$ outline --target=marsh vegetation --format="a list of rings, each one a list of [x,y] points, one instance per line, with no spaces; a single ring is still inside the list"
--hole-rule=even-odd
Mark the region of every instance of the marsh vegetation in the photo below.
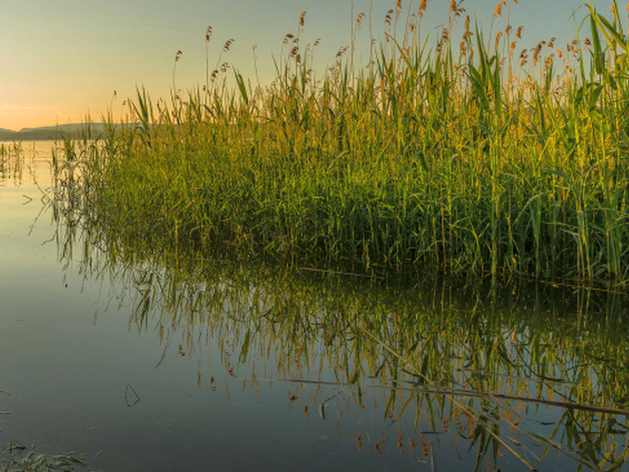
[[[53,183],[45,201],[53,226],[58,258],[66,272],[78,272],[85,285],[101,284],[111,305],[128,308],[128,330],[156,340],[160,353],[151,367],[161,367],[174,358],[198,362],[192,389],[211,396],[220,381],[228,400],[235,383],[253,396],[280,383],[286,410],[309,426],[291,420],[291,435],[313,448],[314,419],[325,425],[325,438],[336,438],[344,451],[333,460],[362,460],[372,468],[374,456],[396,469],[445,466],[482,469],[546,470],[559,464],[566,469],[619,470],[626,464],[629,404],[629,365],[626,284],[629,273],[628,151],[629,141],[627,38],[616,2],[610,15],[601,15],[588,4],[574,41],[560,49],[552,37],[518,53],[522,30],[512,23],[518,9],[515,0],[498,2],[488,36],[473,25],[462,2],[451,1],[449,16],[437,35],[424,34],[421,21],[428,6],[425,0],[405,11],[399,0],[385,18],[383,37],[373,38],[371,17],[360,12],[352,24],[352,41],[321,76],[313,71],[317,43],[303,45],[306,14],[299,16],[297,33],[286,35],[273,82],[265,86],[234,71],[225,61],[233,40],[225,42],[211,71],[212,30],[208,27],[205,87],[191,92],[176,90],[176,57],[171,98],[154,102],[142,87],[121,124],[108,119],[101,133],[87,126],[80,138],[59,140],[52,159]],[[0,148],[0,179],[19,174],[18,149]],[[358,64],[359,34],[369,23],[368,64]],[[200,366],[217,349],[222,374]],[[234,441],[242,448],[249,431],[238,430]]]
[[[15,143],[11,144],[0,144],[0,184],[2,184],[9,179],[16,181],[20,181],[23,170],[24,159],[23,158],[23,150],[20,143]]]
[[[329,267],[341,265],[365,272],[382,266],[398,271],[444,271],[451,274],[517,275],[625,283],[629,269],[627,201],[628,94],[626,53],[629,46],[616,2],[610,17],[600,14],[589,4],[581,8],[588,13],[573,42],[561,49],[552,37],[518,53],[522,29],[512,23],[518,9],[513,0],[497,4],[489,36],[475,27],[461,2],[452,1],[448,18],[438,36],[423,34],[422,19],[428,2],[403,12],[400,2],[386,15],[382,39],[369,38],[369,63],[361,66],[354,59],[358,34],[368,20],[361,12],[354,21],[352,47],[341,49],[333,65],[318,77],[311,67],[318,43],[303,45],[300,40],[306,13],[299,18],[297,34],[286,34],[272,84],[264,86],[239,74],[222,61],[233,40],[226,41],[213,74],[208,73],[203,89],[186,93],[176,90],[168,102],[161,99],[154,104],[143,88],[129,104],[128,120],[121,126],[110,125],[98,136],[86,131],[84,143],[67,141],[63,159],[80,168],[81,209],[104,224],[156,242],[173,239],[211,252],[221,248],[242,254],[256,253],[283,260],[298,260]],[[205,40],[211,45],[210,27]]]
[[[16,441],[12,441],[6,445],[0,458],[0,471],[5,472],[76,472],[82,469],[85,465],[85,461],[77,455],[53,455],[39,454]]]

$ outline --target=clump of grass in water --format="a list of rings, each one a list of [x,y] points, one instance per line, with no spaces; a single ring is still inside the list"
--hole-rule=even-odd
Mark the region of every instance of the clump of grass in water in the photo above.
[[[22,178],[24,157],[22,145],[21,143],[13,142],[15,143],[0,144],[0,183],[4,182],[8,177],[18,181]]]
[[[625,111],[627,64],[620,52],[629,48],[616,3],[610,20],[586,5],[592,38],[570,42],[565,50],[555,49],[554,38],[516,55],[522,30],[511,23],[512,2],[499,2],[491,28],[501,28],[488,39],[472,24],[461,2],[452,1],[448,21],[433,44],[420,32],[427,1],[408,13],[402,26],[400,2],[385,17],[384,40],[370,43],[371,61],[362,69],[354,60],[358,32],[365,15],[360,13],[353,25],[351,49],[341,49],[332,67],[318,80],[311,64],[318,42],[303,48],[300,38],[305,20],[301,15],[297,35],[286,35],[273,82],[267,87],[254,86],[235,70],[236,88],[228,87],[226,62],[206,77],[206,87],[185,97],[174,92],[169,108],[162,100],[154,106],[143,88],[132,105],[132,117],[120,127],[111,126],[98,147],[85,142],[81,160],[85,211],[105,224],[150,240],[192,243],[208,250],[221,246],[281,258],[300,258],[323,264],[349,263],[367,270],[377,266],[440,270],[456,274],[557,276],[625,283],[629,276],[629,254],[622,242],[629,234],[627,151],[629,147],[629,118]],[[457,21],[465,21],[460,44],[455,38]]]
[[[66,455],[53,455],[37,454],[33,451],[25,454],[26,447],[19,443],[13,441],[4,448],[2,457],[0,457],[0,472],[75,472],[81,469],[86,464],[84,460],[74,454]]]

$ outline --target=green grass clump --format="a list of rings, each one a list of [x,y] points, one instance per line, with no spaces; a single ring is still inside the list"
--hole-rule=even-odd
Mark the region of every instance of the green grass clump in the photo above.
[[[516,54],[521,29],[512,28],[510,10],[498,33],[487,38],[470,24],[460,3],[452,2],[450,17],[437,38],[431,40],[420,33],[426,2],[398,26],[399,8],[386,15],[384,40],[369,43],[371,60],[365,67],[356,66],[354,39],[348,51],[341,50],[333,66],[319,79],[312,70],[314,46],[303,47],[298,35],[286,35],[284,53],[276,63],[276,77],[268,87],[255,86],[235,71],[235,87],[228,87],[226,64],[209,75],[204,89],[184,96],[175,92],[168,107],[163,100],[154,105],[143,89],[131,104],[129,120],[119,126],[111,123],[95,143],[88,131],[80,143],[65,141],[65,167],[58,165],[60,183],[71,181],[72,197],[84,212],[105,226],[156,242],[173,241],[196,244],[209,251],[218,247],[325,264],[347,263],[366,269],[380,265],[396,269],[442,270],[459,274],[525,274],[547,277],[559,276],[625,282],[629,275],[629,255],[625,241],[629,233],[627,152],[629,145],[627,38],[616,7],[609,19],[586,6],[590,38],[572,41],[565,50],[556,49],[554,38]],[[492,27],[504,21],[501,2]],[[357,30],[364,17],[359,15],[353,30]]]
[[[67,455],[53,455],[37,454],[33,451],[26,453],[26,447],[16,441],[12,441],[4,448],[2,457],[0,455],[0,472],[76,472],[84,468],[86,463],[83,459],[73,454]]]

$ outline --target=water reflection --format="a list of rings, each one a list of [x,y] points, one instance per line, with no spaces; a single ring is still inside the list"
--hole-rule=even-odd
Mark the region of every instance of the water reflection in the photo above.
[[[215,259],[187,247],[142,239],[127,228],[108,228],[86,202],[76,200],[73,186],[81,184],[71,163],[58,168],[56,197],[52,202],[60,261],[68,268],[79,260],[79,270],[87,280],[103,280],[112,304],[131,304],[129,328],[142,335],[154,335],[162,347],[162,355],[154,361],[157,369],[167,356],[188,357],[199,362],[217,346],[226,374],[242,381],[242,388],[258,393],[262,384],[280,384],[288,392],[283,400],[287,409],[299,409],[307,419],[325,422],[328,437],[344,438],[342,455],[369,451],[373,454],[405,457],[405,465],[436,471],[437,463],[451,470],[489,470],[575,469],[613,470],[624,466],[627,456],[629,393],[629,351],[627,347],[627,299],[623,294],[521,282],[494,288],[482,284],[454,285],[435,279],[410,284],[266,265],[262,263]],[[211,373],[198,369],[197,388],[217,389],[217,382]]]

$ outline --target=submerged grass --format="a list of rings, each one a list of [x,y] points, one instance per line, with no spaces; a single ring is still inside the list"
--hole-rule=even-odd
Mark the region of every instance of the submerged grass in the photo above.
[[[209,252],[220,248],[275,257],[315,261],[321,265],[349,264],[365,270],[383,266],[397,270],[441,270],[456,274],[505,275],[512,274],[614,281],[623,285],[629,278],[628,166],[629,128],[628,42],[615,0],[611,18],[586,5],[587,17],[577,36],[590,26],[590,38],[576,39],[564,49],[556,49],[554,38],[516,54],[522,31],[511,24],[511,2],[498,4],[493,24],[499,31],[488,39],[472,25],[460,1],[451,3],[449,19],[436,39],[421,35],[421,21],[428,2],[423,1],[402,26],[400,4],[386,16],[384,37],[379,43],[370,38],[370,62],[363,68],[355,64],[356,33],[349,50],[341,50],[333,66],[319,79],[312,70],[314,46],[299,43],[305,15],[300,16],[298,35],[286,35],[284,53],[276,63],[276,77],[268,87],[256,86],[234,71],[235,87],[228,87],[228,65],[219,63],[202,90],[184,96],[174,91],[169,106],[162,100],[154,104],[142,88],[131,105],[128,121],[116,125],[111,118],[104,134],[96,137],[87,130],[82,140],[65,142],[63,164],[57,159],[58,180],[75,179],[73,194],[80,209],[103,225],[157,243],[168,241],[192,243]],[[359,14],[352,30],[357,31],[366,15]]]

